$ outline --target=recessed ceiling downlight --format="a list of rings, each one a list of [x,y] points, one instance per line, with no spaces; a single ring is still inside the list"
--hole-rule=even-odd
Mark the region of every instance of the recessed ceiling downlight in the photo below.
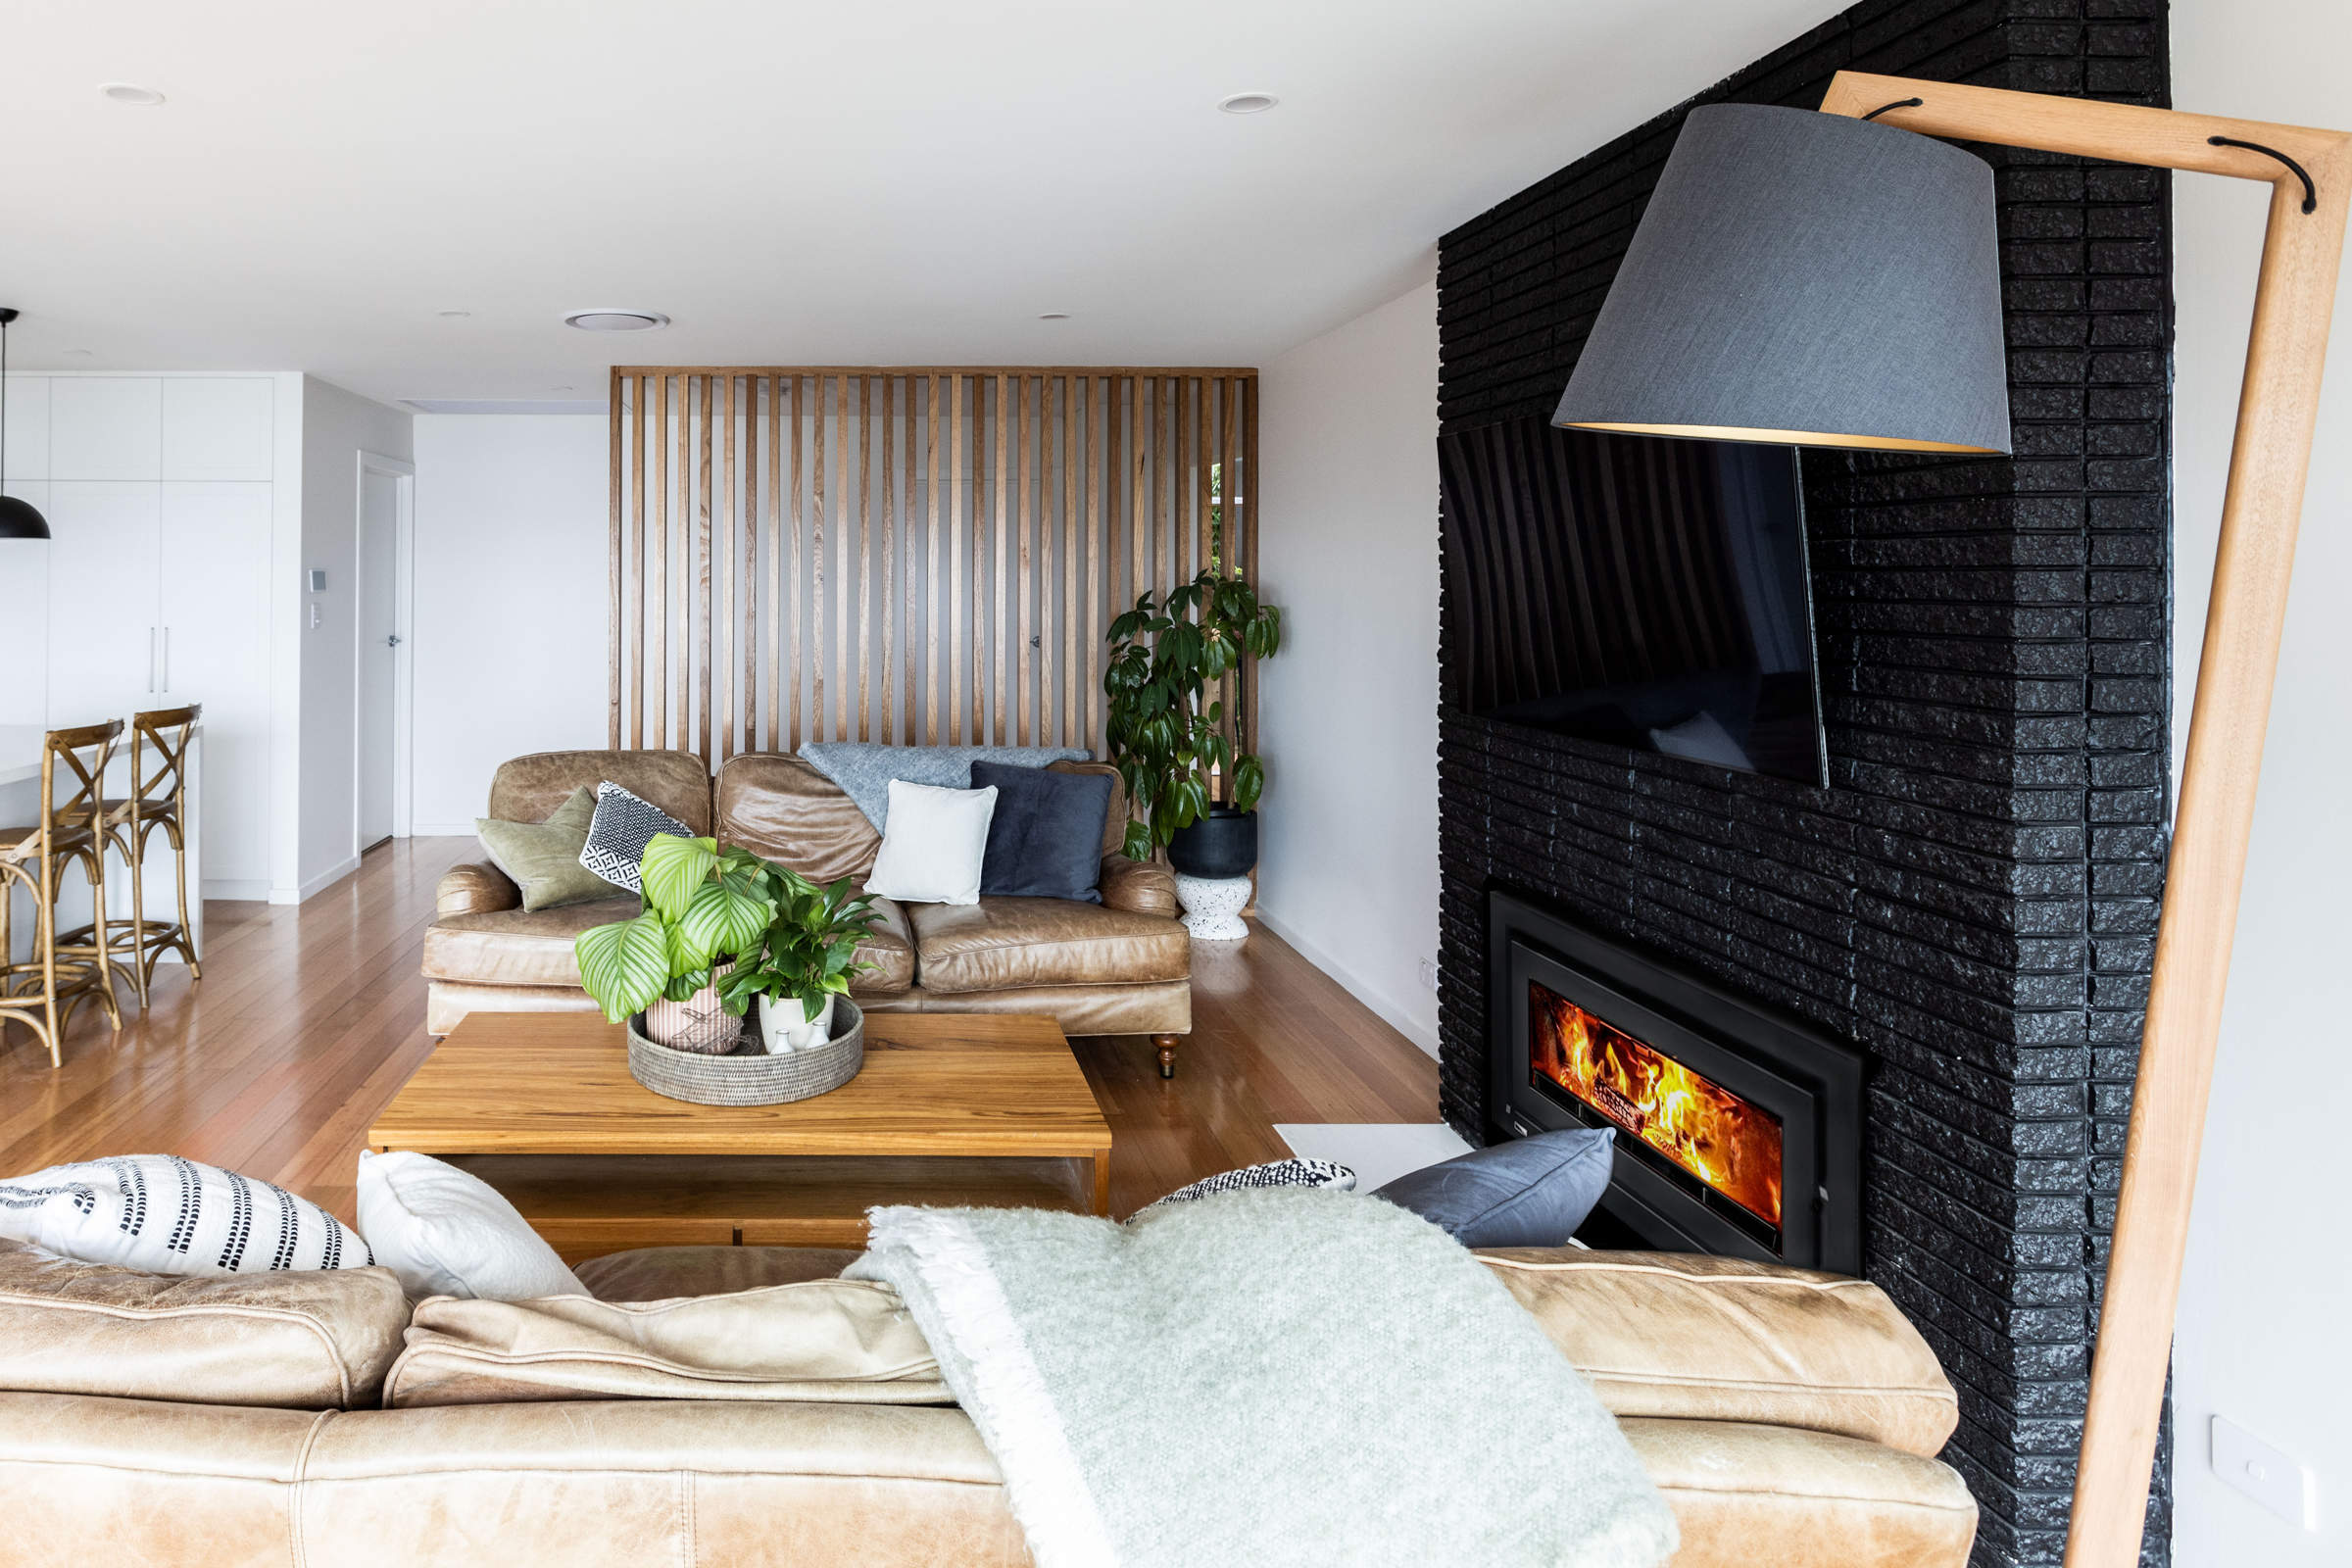
[[[1070,313],[1058,311],[1052,311],[1041,313],[1037,319],[1051,321],[1065,320],[1070,318]]]
[[[166,103],[166,95],[156,90],[125,82],[101,83],[97,90],[104,99],[119,105],[137,107],[155,107]]]
[[[580,330],[596,332],[625,332],[658,329],[670,324],[670,318],[662,313],[631,309],[600,308],[567,313],[564,318],[564,323]]]
[[[1226,114],[1249,115],[1262,113],[1275,107],[1280,101],[1275,95],[1261,91],[1247,91],[1230,95],[1220,100],[1217,107]]]

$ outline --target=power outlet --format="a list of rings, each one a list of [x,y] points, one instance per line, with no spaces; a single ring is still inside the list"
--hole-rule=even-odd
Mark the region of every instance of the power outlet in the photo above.
[[[1434,993],[1439,989],[1439,970],[1435,958],[1423,957],[1418,962],[1418,977],[1421,985],[1424,989]]]
[[[2312,1473],[2290,1455],[2258,1439],[2226,1418],[2215,1415],[2210,1426],[2210,1462],[2217,1475],[2269,1510],[2308,1531],[2317,1529]]]

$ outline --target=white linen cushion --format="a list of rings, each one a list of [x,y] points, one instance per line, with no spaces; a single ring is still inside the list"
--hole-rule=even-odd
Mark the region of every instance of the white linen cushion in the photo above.
[[[888,786],[889,808],[882,844],[864,889],[867,894],[909,903],[974,905],[979,899],[989,830],[999,791],[993,787],[971,790],[947,789],[893,779]]]
[[[402,1152],[378,1154],[364,1152],[359,1158],[358,1199],[360,1229],[378,1261],[393,1270],[412,1298],[437,1296],[508,1300],[587,1293],[565,1264],[501,1194],[471,1174],[420,1153]]]
[[[376,1261],[360,1236],[321,1208],[270,1183],[177,1156],[139,1154],[55,1166],[0,1184],[0,1235],[28,1244],[59,1257],[160,1274],[211,1276],[255,1272],[364,1267]]]

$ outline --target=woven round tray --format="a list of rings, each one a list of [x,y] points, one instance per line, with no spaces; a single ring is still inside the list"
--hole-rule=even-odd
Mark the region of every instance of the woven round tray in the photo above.
[[[846,1085],[862,1068],[862,1014],[858,1005],[845,997],[836,999],[832,1020],[833,1036],[824,1046],[770,1056],[762,1051],[752,1016],[747,1014],[745,1035],[730,1054],[714,1054],[686,1052],[655,1044],[641,1033],[642,1015],[631,1017],[628,1027],[628,1065],[632,1076],[644,1087],[667,1098],[695,1103],[735,1106],[782,1103],[811,1098]]]

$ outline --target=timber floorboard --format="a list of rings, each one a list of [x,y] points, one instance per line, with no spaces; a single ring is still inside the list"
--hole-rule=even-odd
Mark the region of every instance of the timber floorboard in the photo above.
[[[368,1124],[428,1053],[420,952],[441,872],[477,852],[470,838],[399,839],[368,853],[358,870],[297,906],[209,900],[202,983],[175,964],[159,965],[146,1014],[123,993],[124,1029],[115,1035],[97,1008],[80,1008],[64,1041],[64,1065],[54,1071],[30,1031],[13,1025],[0,1032],[0,1174],[16,1175],[60,1162],[129,1152],[172,1152],[279,1183],[352,1219],[355,1163]],[[1075,1052],[1114,1132],[1112,1209],[1122,1215],[1196,1178],[1290,1152],[1272,1128],[1283,1122],[1416,1122],[1436,1119],[1436,1062],[1262,927],[1244,946],[1195,945],[1195,1031],[1179,1046],[1177,1077],[1163,1081],[1144,1036],[1079,1040]]]

